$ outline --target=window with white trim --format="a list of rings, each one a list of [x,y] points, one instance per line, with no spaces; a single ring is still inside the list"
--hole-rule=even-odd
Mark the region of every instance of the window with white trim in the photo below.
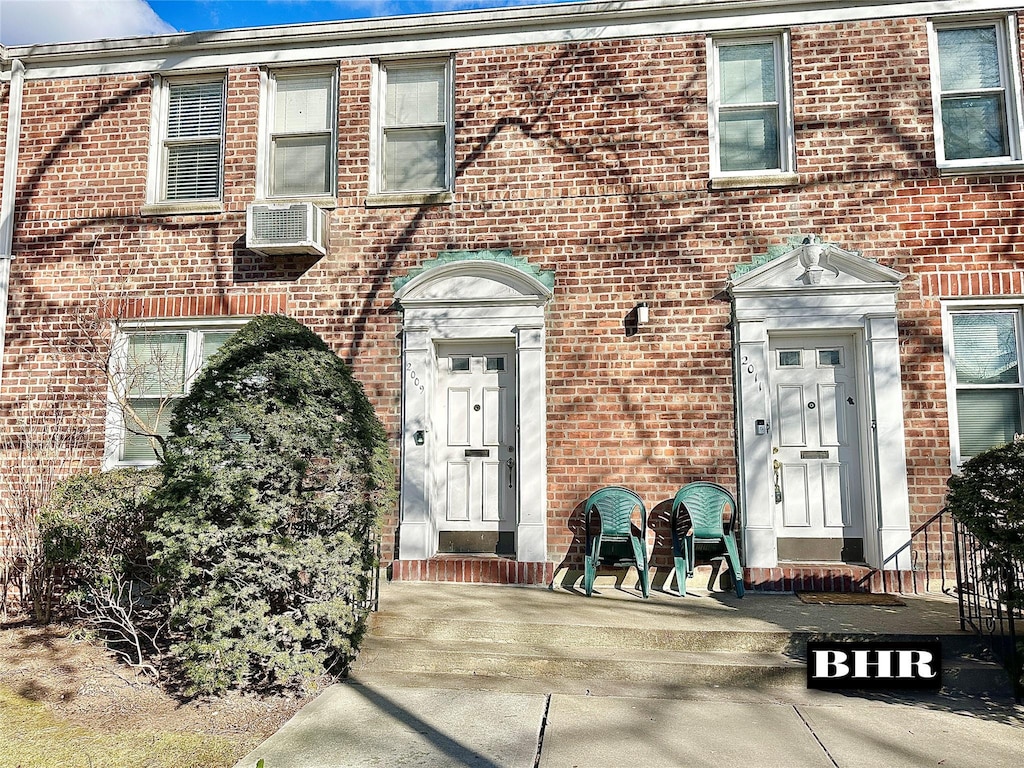
[[[453,182],[453,65],[450,57],[442,60],[416,61],[381,61],[376,64],[376,125],[374,143],[375,193],[434,193],[451,191]]]
[[[929,24],[932,67],[932,79],[937,159],[939,166],[952,167],[993,165],[1021,160],[1021,84],[1019,58],[1017,50],[1015,16],[994,19]]]
[[[172,203],[221,200],[222,190],[225,111],[225,81],[222,76],[214,79],[181,81],[157,78],[154,97],[153,135],[155,140],[151,153],[151,173],[149,197],[151,203]]]
[[[772,174],[791,173],[795,170],[793,118],[789,82],[789,37],[786,32],[765,37],[725,38],[709,37],[709,99],[712,176]]]
[[[265,177],[264,194],[268,197],[331,196],[335,194],[336,156],[335,133],[336,97],[335,72],[326,70],[304,71],[277,71],[268,73],[265,92],[265,108],[266,140],[263,145]]]
[[[947,355],[947,375],[951,393],[950,409],[954,467],[986,450],[1012,441],[1017,434],[1024,433],[1024,381],[1021,376],[1022,340],[1022,307],[1009,305],[1001,308],[946,308],[945,324]]]
[[[108,463],[141,465],[154,463],[157,459],[157,443],[154,436],[167,437],[175,402],[185,394],[206,362],[245,321],[232,319],[223,323],[196,325],[156,323],[123,329],[117,339],[113,356],[108,417]]]

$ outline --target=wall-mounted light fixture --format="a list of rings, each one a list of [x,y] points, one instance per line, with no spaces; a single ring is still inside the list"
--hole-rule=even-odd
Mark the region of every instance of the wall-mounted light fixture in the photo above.
[[[649,324],[649,307],[647,302],[640,302],[636,308],[637,326],[643,326]]]

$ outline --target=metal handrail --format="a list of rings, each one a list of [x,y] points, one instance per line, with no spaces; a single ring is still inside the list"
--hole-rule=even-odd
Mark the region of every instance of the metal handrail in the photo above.
[[[1020,702],[1024,697],[1024,649],[1018,643],[1018,623],[1024,627],[1024,562],[1012,560],[1001,567],[994,574],[986,564],[990,556],[989,548],[954,518],[954,548],[956,564],[957,590],[961,631],[971,630],[986,640],[989,647],[1011,676],[1016,700]]]

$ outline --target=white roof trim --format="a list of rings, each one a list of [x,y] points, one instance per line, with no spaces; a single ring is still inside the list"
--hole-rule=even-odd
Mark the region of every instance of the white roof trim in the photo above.
[[[1019,8],[1019,0],[878,0],[863,2],[772,0],[624,0],[620,2],[586,2],[457,12],[130,38],[72,43],[0,48],[0,79],[9,79],[10,58],[23,59],[30,79],[138,72],[154,72],[250,65],[271,65],[306,61],[451,51],[504,46],[741,30],[897,17],[1007,11]]]

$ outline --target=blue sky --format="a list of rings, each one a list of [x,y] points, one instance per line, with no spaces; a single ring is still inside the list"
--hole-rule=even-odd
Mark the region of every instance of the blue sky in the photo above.
[[[352,18],[362,18],[531,4],[530,0],[263,0],[259,1],[239,0],[150,0],[149,5],[164,20],[176,28],[189,31],[310,22]],[[532,5],[551,0],[532,0]]]
[[[545,2],[565,2],[569,0],[147,0],[0,0],[0,44],[21,45],[158,34],[176,31],[196,31],[412,14],[539,4]]]

